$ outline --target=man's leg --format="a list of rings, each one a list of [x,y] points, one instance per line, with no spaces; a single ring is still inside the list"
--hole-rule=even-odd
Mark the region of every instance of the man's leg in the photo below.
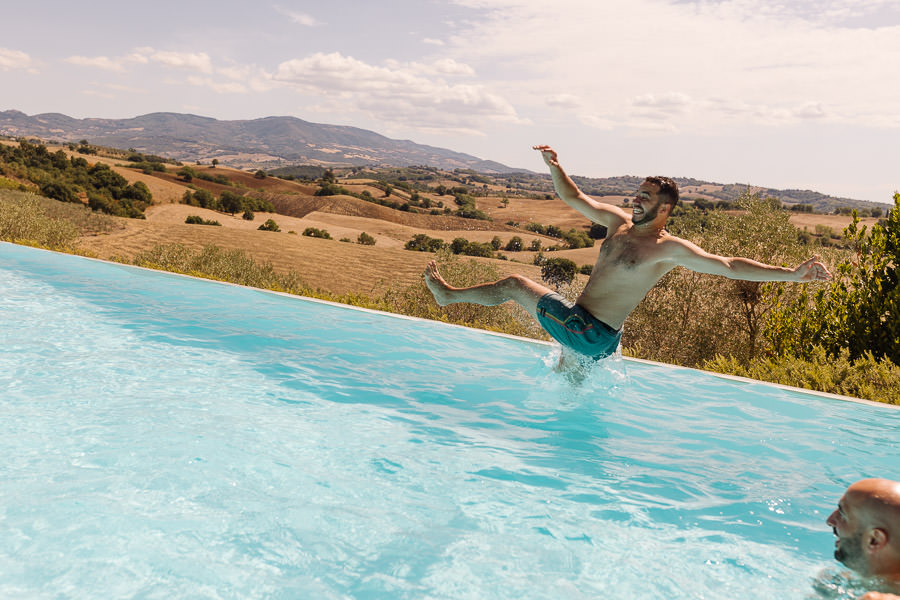
[[[442,306],[453,303],[463,302],[489,306],[498,305],[511,300],[516,302],[525,308],[531,315],[536,317],[538,301],[552,290],[518,274],[511,275],[495,282],[481,284],[464,288],[457,288],[449,285],[438,272],[435,261],[431,261],[424,272],[425,282],[438,304]]]

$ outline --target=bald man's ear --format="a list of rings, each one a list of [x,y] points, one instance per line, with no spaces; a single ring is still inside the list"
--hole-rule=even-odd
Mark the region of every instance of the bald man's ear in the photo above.
[[[879,528],[873,528],[868,531],[865,539],[866,551],[873,552],[880,550],[886,546],[888,542],[888,535],[885,529]]]

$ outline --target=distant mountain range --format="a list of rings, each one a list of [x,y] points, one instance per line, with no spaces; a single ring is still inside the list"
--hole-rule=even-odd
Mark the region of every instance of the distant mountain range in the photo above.
[[[132,148],[138,151],[184,161],[217,159],[224,164],[245,168],[254,167],[271,168],[296,164],[399,166],[426,165],[450,170],[461,168],[486,173],[505,173],[521,171],[496,162],[449,150],[386,137],[374,132],[354,127],[313,123],[292,117],[269,117],[250,120],[224,121],[190,114],[154,113],[127,119],[74,118],[58,113],[47,113],[30,116],[17,110],[0,111],[0,135],[19,137],[35,136],[42,139],[69,142],[86,139],[89,143],[125,149]]]

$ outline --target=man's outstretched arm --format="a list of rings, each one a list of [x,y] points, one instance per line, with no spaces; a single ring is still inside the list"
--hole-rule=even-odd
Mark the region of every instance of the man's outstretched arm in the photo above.
[[[598,202],[583,193],[566,173],[559,164],[557,154],[549,145],[537,145],[532,148],[540,151],[543,159],[549,168],[557,195],[567,204],[578,211],[592,221],[607,227],[616,227],[628,219],[627,213],[612,205]]]
[[[692,243],[679,238],[671,238],[668,242],[670,259],[676,264],[697,272],[719,275],[734,279],[753,281],[780,281],[801,282],[824,281],[830,280],[832,275],[816,255],[794,268],[789,268],[765,264],[751,259],[740,257],[725,257],[709,253]]]

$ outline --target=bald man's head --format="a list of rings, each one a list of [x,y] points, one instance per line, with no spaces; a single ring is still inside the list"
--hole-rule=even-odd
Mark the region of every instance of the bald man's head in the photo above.
[[[883,479],[864,479],[851,485],[840,500],[838,508],[826,519],[837,537],[835,544],[835,558],[855,571],[868,576],[879,576],[900,586],[900,482]]]

